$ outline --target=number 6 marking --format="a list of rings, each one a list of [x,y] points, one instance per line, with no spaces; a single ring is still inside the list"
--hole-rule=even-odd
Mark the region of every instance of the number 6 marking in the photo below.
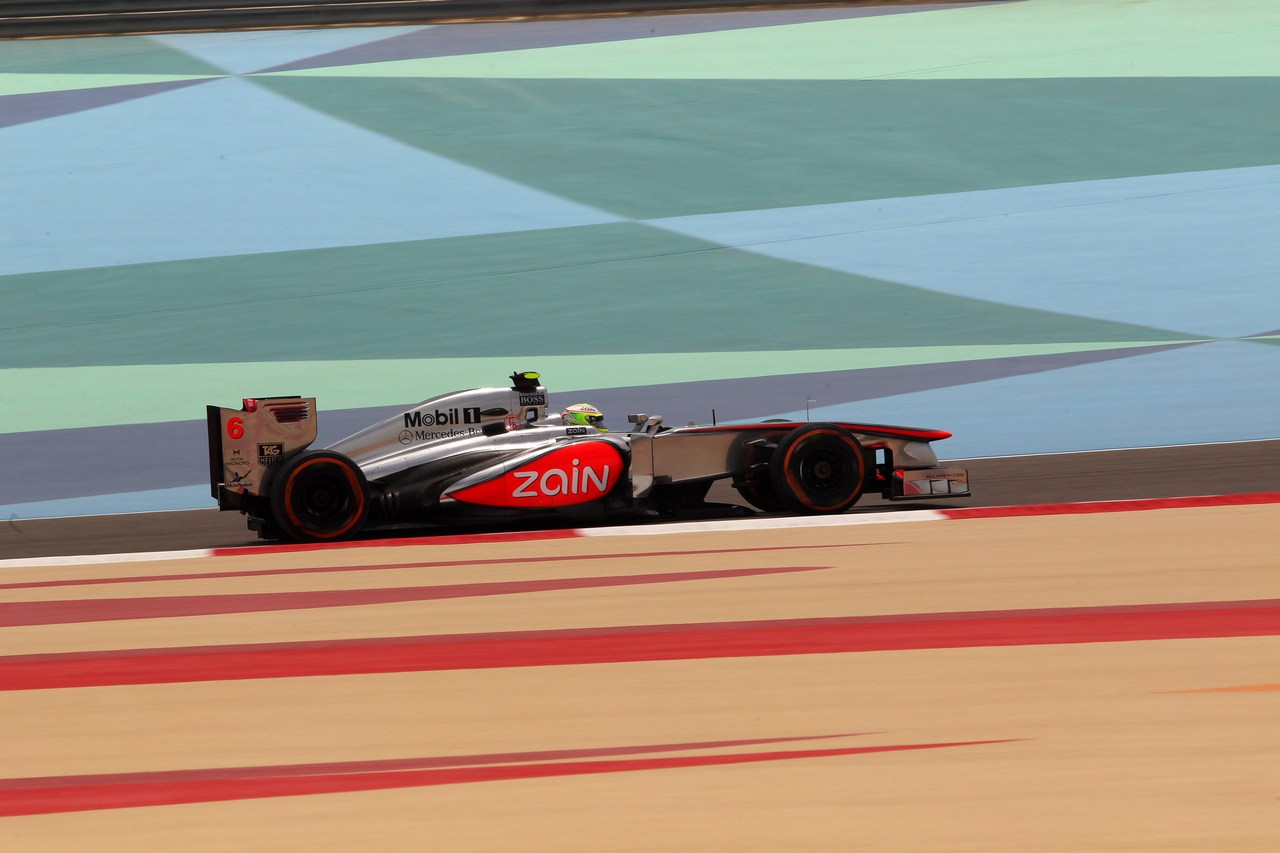
[[[245,431],[242,418],[238,417],[234,417],[228,420],[226,429],[228,436],[232,439],[239,439],[243,437]]]

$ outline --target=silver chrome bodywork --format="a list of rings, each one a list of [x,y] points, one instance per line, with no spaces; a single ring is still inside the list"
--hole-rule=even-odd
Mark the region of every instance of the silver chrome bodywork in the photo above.
[[[481,442],[492,441],[484,434],[485,427],[493,425],[522,426],[546,418],[547,388],[539,385],[523,392],[513,388],[486,388],[455,392],[432,398],[331,445],[328,449],[344,454],[360,465],[372,480],[451,453],[466,451]]]
[[[635,497],[643,497],[657,482],[666,483],[690,482],[728,478],[741,471],[751,442],[775,442],[788,432],[803,425],[797,422],[777,422],[768,424],[714,427],[694,426],[659,432],[638,431],[631,434],[631,478]],[[867,450],[886,451],[899,467],[914,469],[935,467],[939,463],[932,448],[927,442],[900,435],[903,429],[846,423],[839,423],[856,437]],[[887,428],[898,434],[884,432]]]
[[[472,389],[436,396],[328,446],[325,453],[346,458],[367,482],[368,526],[426,523],[456,516],[518,514],[525,505],[510,501],[476,506],[477,487],[518,477],[533,478],[542,459],[563,466],[548,473],[573,477],[576,502],[579,453],[561,450],[583,441],[610,445],[609,458],[624,465],[624,475],[603,494],[584,494],[579,505],[555,507],[558,512],[661,514],[700,505],[711,482],[730,478],[749,500],[746,481],[768,479],[771,454],[789,434],[816,426],[787,421],[665,428],[660,417],[633,415],[630,433],[605,433],[592,427],[568,426],[547,418],[548,393],[535,374],[514,374],[512,387]],[[279,511],[279,485],[273,483],[273,472],[307,450],[317,434],[314,398],[247,398],[241,411],[208,406],[211,486],[220,508],[243,511],[265,536],[277,531],[272,514]],[[941,468],[930,442],[950,436],[944,431],[870,424],[838,423],[827,425],[852,434],[865,462],[863,488],[893,500],[968,496],[967,472],[959,468]]]

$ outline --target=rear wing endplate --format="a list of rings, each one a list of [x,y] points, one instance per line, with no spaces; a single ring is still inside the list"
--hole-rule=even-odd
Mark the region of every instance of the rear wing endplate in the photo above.
[[[245,495],[260,495],[270,471],[285,459],[313,443],[317,434],[316,398],[288,397],[245,398],[240,409],[207,406],[207,417],[211,495],[218,500],[220,508],[232,503],[239,505]]]

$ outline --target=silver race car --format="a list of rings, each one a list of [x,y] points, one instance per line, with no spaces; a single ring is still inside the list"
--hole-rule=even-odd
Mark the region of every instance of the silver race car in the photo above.
[[[320,450],[309,449],[317,434],[316,399],[299,397],[245,398],[240,409],[207,407],[211,492],[221,510],[241,511],[262,538],[334,542],[372,529],[544,516],[662,518],[712,510],[706,496],[713,482],[727,479],[749,505],[766,512],[841,513],[870,491],[892,500],[951,498],[970,495],[966,470],[940,466],[930,442],[950,437],[946,431],[870,424],[773,422],[667,428],[659,416],[629,414],[630,431],[618,434],[548,416],[548,392],[536,372],[516,372],[510,386],[459,391],[435,397]]]

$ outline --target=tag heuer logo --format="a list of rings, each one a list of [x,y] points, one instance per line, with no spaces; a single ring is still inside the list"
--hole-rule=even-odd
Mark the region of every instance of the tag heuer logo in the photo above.
[[[273,468],[279,463],[283,453],[283,445],[279,443],[274,443],[270,444],[259,444],[258,449],[259,463],[266,468]]]

